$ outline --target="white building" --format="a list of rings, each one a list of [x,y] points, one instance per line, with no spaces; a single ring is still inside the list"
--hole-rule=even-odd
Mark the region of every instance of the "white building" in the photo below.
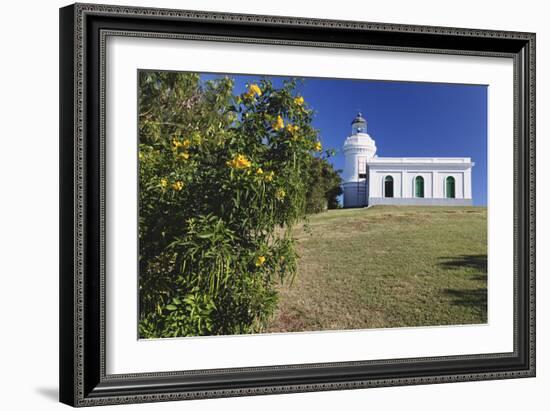
[[[471,173],[474,163],[467,157],[377,157],[375,141],[367,134],[367,121],[359,113],[352,122],[352,134],[345,141],[343,149],[345,157],[345,164],[343,173],[344,207],[360,207],[379,204],[398,205],[472,205]]]

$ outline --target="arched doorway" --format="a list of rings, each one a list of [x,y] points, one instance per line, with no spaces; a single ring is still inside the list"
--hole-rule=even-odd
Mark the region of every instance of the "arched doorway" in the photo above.
[[[424,178],[421,176],[416,176],[415,179],[415,189],[414,194],[415,192],[415,197],[419,198],[423,198],[424,196]]]
[[[445,186],[445,194],[446,198],[455,198],[455,178],[451,176],[447,176],[449,177],[446,177]]]
[[[390,198],[394,197],[394,181],[392,176],[386,176],[384,180],[384,197]]]

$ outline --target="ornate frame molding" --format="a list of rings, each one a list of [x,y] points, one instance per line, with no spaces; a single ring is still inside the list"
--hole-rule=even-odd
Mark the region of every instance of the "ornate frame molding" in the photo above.
[[[60,397],[62,402],[76,406],[83,406],[314,391],[528,377],[535,376],[535,35],[530,33],[299,18],[85,4],[77,4],[61,9],[60,52],[61,101],[60,110],[61,189],[60,354]],[[515,214],[514,218],[515,284],[514,352],[463,356],[386,360],[196,371],[111,375],[105,373],[105,301],[104,297],[105,189],[105,126],[105,43],[108,36],[146,37],[359,49],[514,58],[514,156]],[[257,375],[278,377],[284,374],[283,383],[253,384]],[[449,366],[450,373],[430,371],[430,364],[444,363]],[[288,34],[274,38],[266,38],[266,29],[282,29]],[[221,387],[211,385],[209,378],[222,375],[229,382]],[[323,41],[324,32],[342,37],[341,41]],[[152,22],[160,23],[165,31],[147,31]],[[120,28],[112,29],[107,23],[116,19]],[[240,32],[223,31],[222,24]],[[368,367],[387,371],[366,372]],[[97,110],[92,102],[99,102]],[[186,28],[192,23],[194,30]]]

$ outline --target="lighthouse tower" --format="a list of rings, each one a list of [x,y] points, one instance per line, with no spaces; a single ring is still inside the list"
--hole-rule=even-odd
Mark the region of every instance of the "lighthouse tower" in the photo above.
[[[345,163],[342,176],[343,180],[344,198],[344,207],[360,207],[368,205],[368,177],[367,162],[375,156],[376,152],[376,146],[374,141],[367,133],[367,122],[360,111],[351,123],[352,128],[352,132],[350,136],[346,138],[343,149],[345,157]]]

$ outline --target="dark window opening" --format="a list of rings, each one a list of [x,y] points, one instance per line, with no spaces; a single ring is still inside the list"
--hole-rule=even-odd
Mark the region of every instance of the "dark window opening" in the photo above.
[[[446,198],[455,198],[455,178],[451,176],[448,176],[446,179]]]
[[[393,177],[389,176],[386,176],[384,182],[384,197],[386,197],[390,198],[394,197],[394,192]]]

